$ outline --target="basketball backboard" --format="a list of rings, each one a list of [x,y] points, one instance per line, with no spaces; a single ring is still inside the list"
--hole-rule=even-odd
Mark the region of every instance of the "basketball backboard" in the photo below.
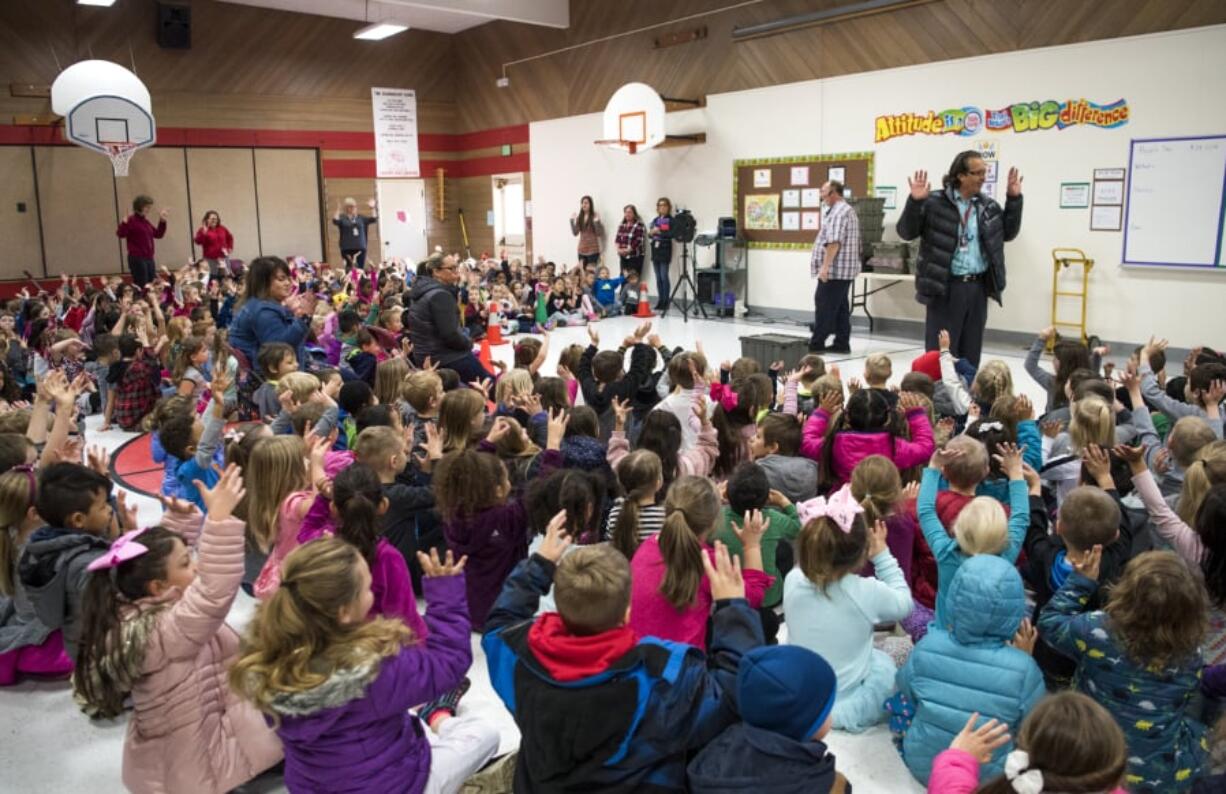
[[[126,174],[126,159],[137,149],[152,146],[156,141],[156,129],[148,90],[136,75],[115,63],[98,60],[90,60],[73,64],[58,75],[51,89],[52,109],[65,118],[65,136],[71,143],[109,155],[115,164],[117,176]]]
[[[655,90],[643,83],[629,83],[618,89],[609,100],[603,113],[602,126],[602,136],[598,143],[628,150],[634,153],[657,146],[665,141],[665,106],[663,100]]]

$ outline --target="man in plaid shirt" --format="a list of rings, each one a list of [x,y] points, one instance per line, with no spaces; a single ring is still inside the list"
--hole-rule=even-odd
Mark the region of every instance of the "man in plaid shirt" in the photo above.
[[[815,321],[809,347],[810,351],[849,354],[851,326],[848,293],[855,278],[861,271],[861,242],[859,221],[855,211],[843,197],[844,187],[839,181],[831,180],[821,187],[821,197],[828,207],[815,243],[811,258],[811,275],[818,279],[815,297]],[[831,346],[826,347],[825,341],[832,333],[835,337]]]

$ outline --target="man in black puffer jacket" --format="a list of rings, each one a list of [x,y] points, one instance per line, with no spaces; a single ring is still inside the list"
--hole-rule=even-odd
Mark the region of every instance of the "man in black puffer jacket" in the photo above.
[[[916,275],[917,300],[926,306],[925,349],[937,350],[940,330],[949,330],[953,355],[978,366],[987,314],[987,298],[1000,302],[1006,283],[1004,243],[1012,240],[1020,233],[1023,206],[1022,179],[1015,167],[1008,172],[1005,209],[982,191],[988,166],[977,151],[964,151],[955,158],[939,192],[930,193],[926,172],[920,170],[909,181],[911,192],[895,229],[903,240],[921,239]]]
[[[435,255],[419,265],[417,276],[409,292],[410,301],[407,312],[407,328],[412,347],[412,360],[418,367],[423,366],[427,357],[440,367],[455,370],[463,383],[468,383],[494,377],[473,354],[473,343],[462,331],[459,312],[457,283],[460,279],[456,257]]]

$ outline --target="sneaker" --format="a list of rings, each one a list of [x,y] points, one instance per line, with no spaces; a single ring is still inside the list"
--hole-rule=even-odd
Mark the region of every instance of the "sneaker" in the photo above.
[[[455,717],[459,702],[468,691],[471,685],[470,679],[466,676],[456,688],[441,695],[437,698],[421,706],[418,711],[418,717],[429,726],[433,718],[441,711],[446,712]]]

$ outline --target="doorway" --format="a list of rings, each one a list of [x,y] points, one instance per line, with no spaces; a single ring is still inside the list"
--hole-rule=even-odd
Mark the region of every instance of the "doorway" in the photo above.
[[[424,181],[419,179],[379,179],[377,183],[380,238],[383,246],[382,257],[384,261],[394,258],[404,259],[415,263],[425,259],[428,255],[426,205]]]
[[[494,233],[496,248],[500,250],[505,248],[509,259],[518,258],[527,262],[524,181],[523,173],[495,175],[491,178],[494,220]]]

